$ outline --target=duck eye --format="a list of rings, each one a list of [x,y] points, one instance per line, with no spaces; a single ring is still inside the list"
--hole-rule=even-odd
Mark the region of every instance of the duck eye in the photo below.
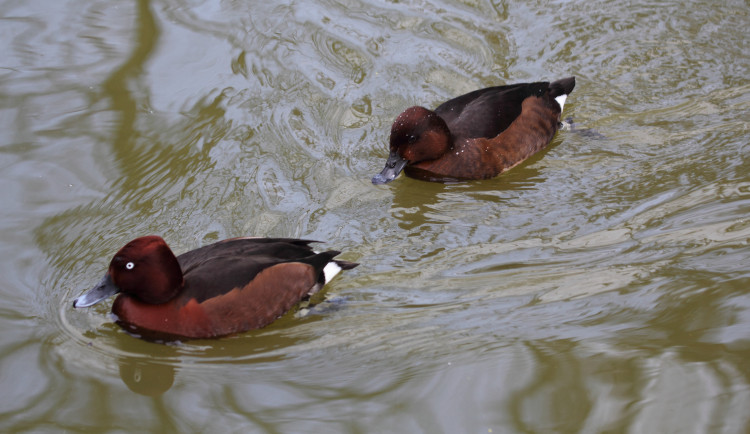
[[[134,267],[134,263],[132,262],[128,262],[129,263],[126,263],[125,267],[127,268],[125,269],[132,270]]]

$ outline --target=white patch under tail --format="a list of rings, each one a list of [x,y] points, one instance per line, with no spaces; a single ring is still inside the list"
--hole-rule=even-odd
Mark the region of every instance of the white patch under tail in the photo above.
[[[329,283],[334,277],[342,271],[341,267],[333,261],[331,261],[325,266],[323,270],[325,278],[325,284]]]
[[[557,97],[555,97],[555,99],[558,103],[560,105],[561,111],[562,112],[564,105],[565,102],[567,98],[567,96],[566,94],[562,94]]]

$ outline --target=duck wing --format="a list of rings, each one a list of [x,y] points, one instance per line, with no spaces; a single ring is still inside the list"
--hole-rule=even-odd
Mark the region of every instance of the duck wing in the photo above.
[[[242,288],[251,284],[259,273],[278,264],[294,263],[307,270],[311,269],[300,264],[313,265],[314,282],[325,266],[337,252],[315,253],[308,244],[315,241],[306,240],[263,238],[236,238],[219,242],[188,252],[177,257],[183,272],[186,288],[181,296],[187,299],[195,298],[198,303],[226,293],[236,288]]]
[[[436,113],[444,119],[453,136],[455,141],[474,138],[492,138],[503,132],[521,113],[523,100],[532,96],[542,96],[549,88],[549,82],[538,82],[536,83],[523,83],[482,89],[457,97],[442,104],[435,109]]]

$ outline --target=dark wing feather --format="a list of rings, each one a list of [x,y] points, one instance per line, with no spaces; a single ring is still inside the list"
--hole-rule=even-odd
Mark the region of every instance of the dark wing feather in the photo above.
[[[460,115],[466,106],[487,94],[501,93],[508,90],[511,90],[520,86],[524,86],[524,84],[512,84],[510,85],[490,87],[476,90],[452,99],[443,103],[437,107],[434,111],[442,117],[447,123],[451,122]]]
[[[183,272],[186,287],[181,295],[184,299],[194,298],[199,302],[228,292],[235,288],[243,287],[253,280],[258,273],[271,266],[287,262],[299,262],[313,265],[317,269],[322,270],[329,260],[329,255],[324,259],[318,257],[326,253],[317,254],[307,245],[314,241],[289,239],[237,238],[216,243],[191,251],[177,257]]]
[[[524,83],[481,89],[461,96],[442,104],[434,111],[444,119],[453,136],[455,141],[473,138],[493,138],[501,133],[520,115],[523,101],[530,96],[541,96],[546,92],[549,85],[548,82]]]
[[[259,252],[265,252],[268,254],[277,254],[283,257],[297,257],[306,252],[307,256],[313,253],[312,248],[308,245],[318,241],[280,238],[234,238],[221,241],[181,254],[177,258],[184,274],[188,273],[192,268],[211,258],[215,258],[227,255],[238,256],[244,256],[256,254]]]

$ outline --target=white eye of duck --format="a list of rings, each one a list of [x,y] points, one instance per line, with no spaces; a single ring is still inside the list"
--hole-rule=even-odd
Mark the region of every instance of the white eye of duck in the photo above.
[[[125,265],[126,269],[131,270],[134,268],[134,264],[133,262],[129,262]]]

